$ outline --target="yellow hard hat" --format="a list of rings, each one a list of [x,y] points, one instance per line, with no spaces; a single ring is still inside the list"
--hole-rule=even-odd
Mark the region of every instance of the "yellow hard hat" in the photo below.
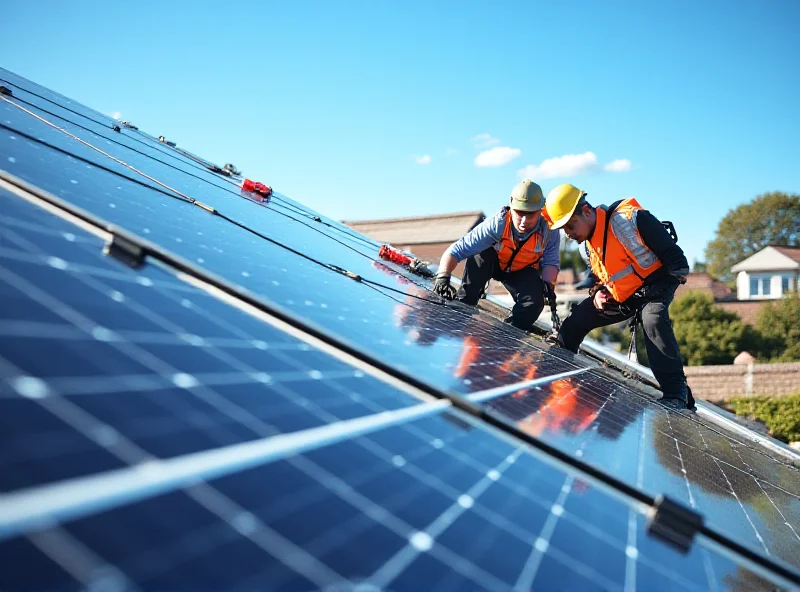
[[[549,192],[546,199],[545,208],[546,217],[552,229],[557,229],[563,227],[568,221],[573,214],[577,205],[582,197],[587,193],[570,184],[563,184],[556,187]]]

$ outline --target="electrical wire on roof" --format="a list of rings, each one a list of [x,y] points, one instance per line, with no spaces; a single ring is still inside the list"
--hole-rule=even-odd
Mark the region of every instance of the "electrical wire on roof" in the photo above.
[[[273,207],[281,207],[332,229],[365,244],[371,248],[378,244],[359,234],[352,232],[345,228],[326,222],[322,218],[295,206],[276,194],[272,204],[274,212],[279,213]],[[228,177],[242,174],[236,167],[229,163],[220,168],[176,146],[172,150],[181,154],[199,166],[198,170],[207,169],[220,174],[226,182],[239,188],[239,182]],[[220,186],[206,178],[194,174],[157,158],[152,155],[110,138],[104,138],[123,147],[218,188],[236,194],[233,190]],[[108,128],[108,124],[95,119],[7,80],[0,78],[5,83],[22,89],[25,93],[29,94],[94,123],[103,128]],[[15,96],[16,100],[49,115],[56,117],[91,133],[98,133],[93,130],[23,99]],[[186,163],[169,152],[161,149],[157,144],[151,144],[131,134],[126,134],[127,138],[190,166],[195,166],[190,163]],[[126,128],[135,131],[140,135],[150,139],[151,137],[128,123],[123,121]],[[117,132],[121,131],[119,124],[115,123],[109,128]]]
[[[338,273],[342,273],[342,268],[335,265],[325,263],[296,250],[259,232],[254,229],[223,214],[214,208],[189,196],[128,164],[64,129],[59,127],[29,110],[9,100],[4,96],[0,96],[1,99],[37,119],[72,138],[80,143],[105,156],[124,167],[149,180],[166,190],[161,192],[170,197],[177,198],[197,206],[204,210],[248,231],[267,241],[306,259]],[[445,305],[442,301],[433,300],[372,281],[361,278],[361,282],[374,288],[380,288],[440,305]],[[68,154],[67,152],[4,124],[0,124],[0,127],[11,130],[26,138]],[[86,159],[70,154],[73,157],[130,180],[131,178]],[[357,274],[344,273],[351,277]],[[154,189],[146,184],[140,183],[145,186]]]
[[[277,214],[282,215],[299,222],[304,223],[283,212],[277,210],[276,208],[283,208],[289,211],[310,219],[353,239],[363,243],[371,249],[375,246],[374,242],[360,235],[348,231],[335,225],[324,221],[319,216],[313,215],[288,203],[279,203],[280,197],[276,196],[272,203],[272,210]],[[240,195],[228,187],[223,187],[212,182],[208,179],[194,174],[126,144],[110,138],[105,138],[109,141],[159,163],[230,193],[238,196]],[[16,100],[49,115],[56,117],[90,133],[97,133],[92,129],[70,120],[23,99],[15,96]],[[177,158],[131,135],[126,135],[132,140],[173,158]],[[105,128],[104,124],[70,109],[63,108],[73,113],[80,115]],[[312,226],[304,224],[309,228],[321,233],[332,240],[337,240]],[[227,182],[240,189],[238,182],[226,179]],[[345,245],[363,256],[368,256],[349,246]],[[45,97],[39,97],[59,106],[58,104]],[[119,126],[115,125],[112,130],[119,132]],[[137,134],[145,135],[141,131]],[[34,93],[29,93],[38,96]]]

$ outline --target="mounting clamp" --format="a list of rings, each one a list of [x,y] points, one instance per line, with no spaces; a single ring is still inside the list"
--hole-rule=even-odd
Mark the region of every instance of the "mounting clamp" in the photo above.
[[[116,234],[112,234],[112,236],[105,246],[103,251],[104,255],[109,256],[134,269],[140,268],[145,264],[146,252],[142,247],[134,242],[120,236]]]
[[[678,503],[663,495],[659,495],[648,513],[647,532],[669,544],[684,554],[690,550],[695,535],[702,528],[704,519],[702,515]]]

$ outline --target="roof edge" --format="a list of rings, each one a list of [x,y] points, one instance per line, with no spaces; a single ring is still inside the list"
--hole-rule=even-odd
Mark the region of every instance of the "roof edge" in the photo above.
[[[476,216],[485,216],[484,212],[480,210],[468,211],[429,215],[424,215],[405,217],[388,218],[361,220],[341,220],[340,223],[348,225],[352,224],[387,223],[403,222],[408,221],[437,219]]]

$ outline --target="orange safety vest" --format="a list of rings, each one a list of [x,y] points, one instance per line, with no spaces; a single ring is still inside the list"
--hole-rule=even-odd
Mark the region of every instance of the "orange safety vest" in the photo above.
[[[635,198],[629,198],[621,201],[611,214],[609,221],[607,209],[603,206],[595,208],[596,216],[596,226],[588,245],[591,267],[600,284],[604,284],[617,302],[624,302],[643,285],[644,279],[660,268],[662,264],[655,254],[646,246],[637,228],[636,219],[638,211],[643,209]]]
[[[534,232],[519,245],[515,242],[512,229],[513,225],[510,208],[505,206],[505,218],[503,234],[499,243],[495,243],[501,270],[507,272],[514,272],[527,267],[539,268],[539,262],[544,252],[550,230],[548,225],[544,225],[546,230],[542,232]]]

